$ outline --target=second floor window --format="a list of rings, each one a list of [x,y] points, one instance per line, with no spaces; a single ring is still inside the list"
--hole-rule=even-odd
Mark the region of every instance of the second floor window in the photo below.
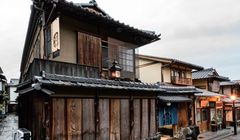
[[[173,77],[177,77],[186,78],[187,76],[186,77],[186,72],[184,71],[176,70],[172,70],[171,73],[172,78]]]
[[[114,59],[118,61],[120,66],[121,66],[123,73],[124,71],[127,72],[134,72],[134,49],[130,48],[124,46],[124,43],[120,44],[115,43],[117,44],[110,43],[108,48],[108,52],[109,62],[111,62],[112,63]]]
[[[134,67],[133,54],[133,49],[131,49],[124,47],[120,47],[119,52],[119,63],[122,67],[123,71],[127,71],[132,72],[134,71]]]

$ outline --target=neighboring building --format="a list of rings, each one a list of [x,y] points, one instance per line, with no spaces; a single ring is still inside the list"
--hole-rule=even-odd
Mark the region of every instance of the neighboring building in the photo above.
[[[213,92],[208,91],[204,89],[197,89],[203,93],[197,94],[195,94],[195,106],[196,110],[195,114],[196,114],[195,118],[196,123],[199,127],[200,128],[200,132],[205,132],[210,130],[212,131],[216,131],[223,128],[224,121],[223,108],[223,103],[221,100],[221,99],[223,96],[224,95]]]
[[[174,85],[183,86],[192,85],[192,71],[195,70],[203,70],[203,67],[178,60],[174,59],[164,58],[151,56],[143,55],[138,55],[138,64],[137,68],[139,72],[138,76],[141,81],[150,83],[154,83],[158,82],[170,84]]]
[[[212,68],[207,68],[209,69],[205,69],[200,71],[195,71],[192,73],[193,85],[197,87],[198,88],[217,93],[221,92],[220,91],[220,82],[225,81],[229,81],[229,78],[227,77],[222,76],[218,74],[216,70]]]
[[[232,110],[233,104],[231,99],[230,96],[232,96],[232,95],[237,97],[236,100],[236,108],[237,106],[236,113],[238,123],[240,120],[240,80],[235,80],[231,81],[225,81],[220,83],[220,93],[226,96],[222,100],[224,103],[224,113],[226,120],[226,125],[231,125],[229,124],[233,123]]]
[[[229,96],[234,95],[240,98],[240,80],[234,80],[232,81],[228,81],[220,82],[220,92],[221,94]]]
[[[157,95],[166,91],[155,84],[146,84],[134,81],[136,77],[135,64],[135,49],[146,44],[159,40],[159,36],[152,32],[137,29],[115,20],[98,7],[97,3],[93,0],[86,4],[68,2],[64,0],[34,0],[31,13],[27,34],[22,58],[20,83],[18,87],[19,97],[19,127],[24,127],[32,131],[32,139],[36,140],[43,139],[75,139],[124,140],[128,139],[137,140],[155,136],[157,132],[156,124],[158,124],[156,112]],[[121,73],[108,70],[114,66],[118,68],[115,60],[119,61],[119,65],[122,69]]]
[[[158,98],[160,101],[158,113],[159,113],[159,122],[160,122],[158,126],[162,134],[167,134],[175,137],[179,136],[179,133],[181,129],[193,124],[195,122],[194,119],[194,94],[200,93],[192,85],[192,70],[202,70],[203,67],[192,64],[178,60],[174,59],[165,58],[143,55],[137,55],[138,67],[137,65],[138,76],[141,81],[145,82],[154,83],[158,82],[161,88],[166,90],[168,92],[165,94],[160,94]]]
[[[219,94],[217,94],[220,90],[220,82],[225,81],[229,81],[229,78],[225,77],[219,75],[215,69],[212,68],[206,69],[199,71],[195,71],[192,73],[193,85],[198,88],[202,90],[204,94],[202,95],[196,96],[196,119],[197,123],[200,127],[200,131],[202,132],[209,131],[209,130],[216,131],[222,128],[220,127],[225,125],[224,118],[223,103],[220,98],[223,96]]]
[[[6,90],[7,80],[5,76],[4,77],[3,72],[0,66],[0,118],[4,116],[5,116],[5,115],[7,112],[7,107],[8,103],[7,105],[8,100],[8,96]]]
[[[19,83],[19,79],[10,79],[10,83],[9,81],[7,88],[8,86],[9,98],[8,111],[9,113],[14,112],[18,111],[17,110],[17,101],[18,93],[16,93],[17,87]]]

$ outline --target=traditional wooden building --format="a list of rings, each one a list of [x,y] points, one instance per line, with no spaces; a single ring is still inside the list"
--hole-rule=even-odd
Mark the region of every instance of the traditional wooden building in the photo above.
[[[16,112],[17,110],[17,103],[18,105],[17,101],[18,93],[15,92],[19,83],[19,79],[12,78],[11,80],[10,78],[10,81],[7,86],[7,90],[9,97],[8,111],[9,113]]]
[[[0,118],[4,117],[6,115],[8,106],[8,95],[6,91],[7,81],[7,80],[4,74],[3,73],[2,69],[1,68],[0,66]]]
[[[224,95],[224,98],[222,100],[224,104],[224,117],[226,122],[225,125],[231,125],[233,122],[233,118],[232,114],[233,114],[232,110],[233,106],[233,102],[230,97],[231,96],[236,96],[236,112],[236,116],[238,123],[240,120],[240,81],[238,80],[235,80],[231,81],[225,81],[220,83],[220,93]]]
[[[156,116],[157,100],[158,93],[166,92],[156,84],[145,84],[140,82],[136,82],[135,59],[135,49],[146,44],[159,40],[159,36],[152,32],[137,29],[115,20],[98,7],[97,3],[93,0],[86,4],[73,3],[62,0],[34,0],[33,3],[24,49],[22,58],[20,84],[18,87],[19,97],[19,127],[24,127],[28,129],[32,132],[32,139],[36,140],[43,139],[55,139],[68,140],[75,139],[92,140],[96,139],[101,140],[138,140],[156,136],[158,120]],[[113,66],[117,66],[116,59],[119,63],[118,68],[122,72],[112,73],[109,69]]]
[[[158,57],[143,55],[139,55],[137,56],[138,60],[138,64],[137,69],[139,72],[138,76],[140,80],[150,83],[154,83],[158,82],[165,83],[173,85],[182,86],[191,86],[192,84],[192,71],[196,71],[203,70],[204,68],[200,66],[186,62],[175,59],[166,58]],[[150,74],[149,70],[150,71],[152,72]]]
[[[228,81],[230,80],[226,77],[220,76],[215,69],[212,68],[206,69],[199,71],[195,71],[192,73],[193,85],[202,90],[205,93],[202,95],[196,96],[196,117],[197,123],[200,127],[200,131],[203,132],[211,130],[215,131],[222,128],[221,127],[224,123],[223,103],[220,99],[222,95],[218,94],[220,90],[220,82],[224,81]]]
[[[221,99],[224,95],[213,92],[208,91],[203,89],[197,89],[203,93],[197,94],[195,94],[195,112],[195,119],[195,124],[197,124],[199,126],[200,130],[200,132],[205,132],[209,130],[216,131],[223,128],[224,123],[223,106],[224,108],[223,103],[221,100]]]
[[[166,58],[158,57],[143,55],[137,55],[138,63],[137,69],[138,73],[139,79],[144,82],[155,83],[159,83],[162,89],[165,89],[167,93],[163,94],[159,94],[158,98],[160,101],[158,113],[159,113],[159,126],[158,124],[159,129],[162,134],[167,134],[175,137],[179,137],[179,133],[181,133],[182,128],[185,128],[193,124],[194,124],[194,103],[194,95],[200,92],[195,89],[192,85],[192,70],[202,70],[203,67],[192,64],[179,60]]]

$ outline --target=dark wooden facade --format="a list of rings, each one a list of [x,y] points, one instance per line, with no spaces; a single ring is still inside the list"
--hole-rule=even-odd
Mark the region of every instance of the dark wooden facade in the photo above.
[[[23,95],[19,98],[19,106],[21,111],[19,115],[19,127],[24,127],[32,131],[32,139],[38,140],[47,138],[54,139],[60,139],[62,140],[67,139],[72,140],[76,139],[91,140],[127,140],[125,139],[134,140],[144,139],[155,136],[157,132],[156,98],[157,94],[152,92],[131,92],[131,93],[119,90],[111,91],[113,90],[89,89],[73,89],[49,86],[47,89],[56,92],[50,96],[35,90]]]
[[[92,78],[99,78],[99,67],[96,67],[84,65],[70,63],[53,61],[51,60],[37,59],[35,58],[31,64],[26,75],[22,76],[25,78],[22,80],[26,81],[32,79],[33,76],[39,76],[41,73],[41,71],[44,71],[48,73],[64,75],[71,76],[85,77]]]
[[[20,86],[17,88],[20,94],[19,99],[19,127],[24,127],[28,129],[32,132],[32,139],[37,140],[44,139],[73,140],[77,139],[88,140],[137,140],[155,136],[157,132],[156,102],[157,94],[156,89],[149,92],[151,85],[128,83],[121,82],[124,80],[132,81],[136,78],[135,73],[135,53],[134,49],[154,41],[159,40],[159,36],[154,33],[136,29],[113,19],[102,10],[98,6],[94,1],[87,4],[76,4],[68,2],[64,0],[55,1],[51,0],[35,0],[33,4],[27,35],[22,58]],[[110,72],[108,70],[116,58],[122,68],[120,81],[102,80],[103,79],[109,79]],[[45,73],[49,73],[53,79],[46,80]],[[56,31],[58,36],[51,37],[51,31]],[[55,78],[57,74],[61,79]],[[54,47],[58,47],[57,51],[53,52],[56,48]],[[43,12],[38,10],[43,8]],[[97,83],[90,83],[94,81]]]

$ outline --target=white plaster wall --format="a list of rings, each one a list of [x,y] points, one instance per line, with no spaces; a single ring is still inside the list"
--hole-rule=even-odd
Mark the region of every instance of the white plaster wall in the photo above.
[[[10,87],[10,104],[17,104],[16,99],[18,97],[18,93],[14,92],[16,91],[16,87]]]
[[[161,68],[162,64],[160,63],[154,64],[147,66],[145,66],[141,67],[141,65],[149,63],[153,62],[152,61],[144,60],[140,59],[142,60],[139,60],[139,67],[140,65],[139,72],[139,76],[141,77],[139,77],[142,82],[151,83],[155,83],[161,81]]]

